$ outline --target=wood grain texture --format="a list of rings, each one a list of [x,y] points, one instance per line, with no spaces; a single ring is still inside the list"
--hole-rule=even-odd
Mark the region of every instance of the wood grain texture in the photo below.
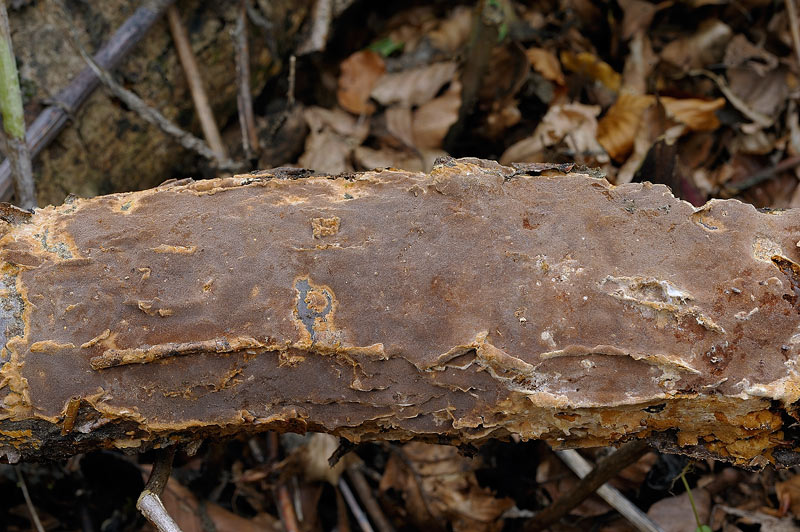
[[[205,437],[266,430],[327,431],[355,441],[414,438],[465,445],[508,435],[545,439],[557,447],[601,445],[656,435],[665,447],[681,447],[750,466],[761,466],[793,448],[784,431],[800,397],[796,364],[800,346],[800,211],[764,213],[738,201],[714,201],[699,209],[675,198],[665,186],[635,183],[617,187],[568,165],[518,165],[513,168],[475,159],[441,159],[430,175],[387,170],[345,176],[284,179],[279,171],[205,181],[171,183],[146,191],[76,200],[26,216],[5,209],[0,248],[0,379],[0,445],[9,460],[62,456],[97,447],[141,449]]]

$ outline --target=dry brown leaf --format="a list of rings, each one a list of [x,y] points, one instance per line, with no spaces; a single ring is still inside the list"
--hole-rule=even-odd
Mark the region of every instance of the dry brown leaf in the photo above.
[[[319,132],[311,132],[306,141],[305,152],[299,157],[298,161],[301,166],[307,168],[312,168],[318,171],[332,174],[333,175],[354,170],[349,161],[353,146],[348,140],[329,129],[325,129]]]
[[[379,79],[385,73],[385,64],[382,57],[376,52],[369,50],[362,50],[351,55],[340,64],[341,70],[338,82],[337,100],[340,106],[348,111],[358,115],[363,114],[371,114],[376,108],[368,101],[371,91]]]
[[[654,68],[658,62],[658,58],[652,48],[650,40],[645,33],[642,31],[635,34],[630,41],[628,46],[629,52],[625,60],[622,78],[622,85],[626,91],[635,94],[645,94],[647,91],[647,80],[649,79]]]
[[[619,0],[619,4],[623,11],[622,31],[621,36],[623,40],[627,40],[636,33],[646,30],[650,25],[656,12],[660,9],[656,4],[643,0]]]
[[[787,480],[780,482],[776,482],[775,489],[778,500],[782,500],[786,497],[788,497],[790,501],[790,511],[795,517],[800,516],[800,475],[794,475]]]
[[[472,25],[472,9],[467,6],[458,6],[451,11],[448,17],[442,19],[438,27],[428,33],[428,37],[435,48],[449,53],[453,53],[459,50],[466,42],[469,36]]]
[[[353,148],[363,142],[369,131],[369,123],[364,120],[359,120],[340,109],[326,109],[319,107],[309,107],[302,112],[311,132],[306,139],[304,152],[300,157],[298,161],[301,166],[335,174],[354,170],[349,160]]]
[[[344,137],[352,139],[354,143],[359,144],[366,138],[369,132],[369,122],[366,120],[360,120],[338,108],[331,109],[327,109],[320,107],[313,106],[303,109],[303,116],[312,132],[319,132],[326,128],[331,130]]]
[[[723,56],[726,47],[733,33],[730,27],[717,19],[710,19],[701,23],[696,33],[688,37],[684,37],[671,42],[664,47],[660,54],[662,59],[686,71],[697,68],[701,68],[713,63],[719,62]]]
[[[388,108],[385,112],[386,128],[389,133],[408,147],[415,147],[413,136],[413,118],[412,111],[408,108],[395,106]]]
[[[647,512],[647,516],[661,526],[664,532],[685,532],[695,530],[697,525],[688,494],[683,494],[662,499],[653,504]],[[707,524],[710,514],[711,496],[704,488],[691,490],[700,523]]]
[[[740,517],[743,524],[751,525],[756,524],[760,525],[760,532],[798,532],[800,529],[794,524],[794,520],[790,517],[780,518],[774,517],[758,511],[749,511],[737,508],[729,507],[721,504],[715,507],[730,515]],[[751,526],[746,529],[751,529]]]
[[[694,98],[690,98],[680,99],[668,97],[661,97],[660,100],[668,115],[677,121],[684,124],[690,129],[696,131],[709,131],[717,129],[720,124],[715,112],[721,109],[725,106],[725,98],[718,98],[714,100],[705,100]]]
[[[558,58],[551,52],[542,48],[531,48],[526,50],[526,55],[533,69],[540,73],[544,78],[563,86],[566,82]]]
[[[521,113],[515,101],[509,103],[501,106],[501,101],[494,101],[492,107],[486,118],[487,129],[486,130],[486,137],[494,139],[502,135],[511,127],[518,123],[521,119]]]
[[[650,95],[638,95],[622,92],[615,103],[598,123],[597,140],[614,160],[621,162],[625,160],[633,148],[634,140],[645,110],[655,102],[655,98]]]
[[[365,170],[370,170],[384,168],[396,168],[409,171],[415,171],[420,172],[425,170],[424,162],[419,156],[385,147],[381,149],[375,149],[364,146],[359,146],[354,151],[355,162]]]
[[[600,111],[600,106],[591,106],[577,103],[558,105],[552,105],[532,135],[510,146],[503,154],[500,160],[502,164],[508,164],[512,162],[528,162],[541,160],[541,153],[545,148],[553,146],[563,141],[569,150],[574,154],[574,158],[603,163],[608,161],[608,156],[596,139],[597,133],[597,116]]]
[[[404,107],[410,107],[420,105],[433,99],[442,87],[448,82],[452,80],[458,65],[454,62],[441,62],[399,72],[386,74],[378,81],[372,90],[371,96],[384,106],[399,104]]]
[[[737,34],[731,39],[726,48],[723,63],[727,67],[735,67],[748,66],[758,74],[762,76],[771,70],[775,69],[779,63],[778,58],[761,47],[757,47],[749,41],[745,35],[741,34]]]
[[[204,501],[202,506],[193,493],[173,478],[170,478],[161,496],[161,501],[169,514],[183,532],[203,532],[207,529],[203,519],[204,514],[213,524],[217,532],[253,532],[274,530],[278,531],[282,529],[279,521],[267,514],[259,514],[255,519],[248,519],[235,514],[210,501]],[[149,472],[149,467],[142,470]]]
[[[403,47],[403,53],[413,53],[423,38],[425,37],[439,25],[440,19],[431,5],[421,5],[419,6],[401,10],[384,23],[386,28],[391,28],[388,34],[383,37],[397,43],[402,43]]]
[[[441,148],[444,139],[450,127],[456,122],[461,102],[461,83],[455,80],[443,95],[428,102],[419,107],[413,114],[413,136],[416,147],[421,148],[434,149]]]
[[[450,523],[454,532],[494,532],[502,529],[504,522],[499,516],[514,505],[514,500],[496,498],[489,489],[480,487],[474,472],[480,464],[479,460],[462,457],[454,447],[413,442],[403,446],[400,450],[404,457],[393,454],[389,460],[379,487],[380,491],[395,490],[400,493],[405,501],[408,516],[417,527],[428,530],[443,528],[444,523]]]
[[[768,72],[763,75],[759,74],[759,69],[753,67],[753,63],[746,66],[732,67],[727,70],[726,76],[728,80],[730,89],[741,102],[754,112],[767,117],[773,122],[784,110],[789,94],[789,85],[788,81],[789,71],[784,67],[779,67]]]
[[[760,129],[752,133],[738,132],[728,146],[728,153],[743,153],[755,155],[766,155],[770,153],[775,149],[776,143],[775,135],[772,133],[768,133]]]
[[[603,85],[611,91],[618,91],[621,84],[621,76],[607,63],[603,61],[593,54],[588,52],[583,52],[575,54],[568,51],[562,51],[560,55],[561,62],[564,67],[569,70],[583,75]]]

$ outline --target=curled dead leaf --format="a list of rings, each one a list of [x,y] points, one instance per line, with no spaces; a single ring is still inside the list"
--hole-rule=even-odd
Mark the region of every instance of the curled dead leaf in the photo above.
[[[381,492],[396,490],[405,500],[408,517],[419,528],[427,530],[439,530],[443,523],[450,523],[454,532],[499,532],[505,523],[500,516],[515,504],[510,498],[498,498],[488,489],[480,486],[474,473],[481,461],[461,456],[455,447],[412,442],[405,445],[390,457],[379,487]]]
[[[504,152],[500,160],[502,164],[540,160],[544,149],[555,145],[563,141],[566,145],[569,151],[573,153],[576,159],[587,159],[587,162],[608,162],[608,156],[601,145],[596,141],[598,124],[596,118],[600,111],[600,106],[591,106],[578,103],[552,105],[532,135],[515,143]]]
[[[661,97],[660,100],[666,110],[667,115],[684,124],[691,130],[696,131],[709,131],[717,129],[720,124],[715,112],[723,108],[725,104],[725,98],[719,98],[712,100],[706,100],[695,98],[686,98],[682,99],[667,97]]]
[[[466,42],[470,33],[472,24],[472,9],[467,6],[458,6],[452,10],[447,18],[443,19],[439,25],[433,30],[429,32],[428,37],[435,48],[446,52],[453,53],[459,50]]]
[[[569,70],[583,75],[593,80],[602,84],[610,90],[615,91],[619,90],[621,83],[621,76],[610,65],[591,53],[587,52],[583,52],[575,54],[568,51],[562,51],[560,55],[561,62],[564,67]]]
[[[378,80],[371,93],[372,97],[384,106],[388,106],[392,104],[399,104],[405,107],[417,106],[427,102],[434,98],[441,88],[448,82],[452,80],[458,65],[454,62],[441,62],[399,72],[386,74]]]
[[[413,136],[416,147],[433,149],[440,148],[449,128],[456,122],[461,102],[461,83],[455,80],[443,95],[420,106],[413,114]]]
[[[693,35],[677,39],[667,44],[661,52],[661,58],[685,71],[696,68],[701,68],[721,60],[727,45],[733,34],[732,30],[728,25],[717,19],[710,19],[701,23],[697,31]]]
[[[355,114],[371,114],[376,108],[368,101],[373,88],[385,71],[385,63],[381,56],[372,50],[362,50],[351,55],[341,63],[341,71],[338,83],[337,99],[341,107]]]
[[[652,95],[639,95],[622,92],[603,118],[598,122],[597,135],[597,140],[614,160],[620,162],[625,160],[633,148],[634,140],[645,110],[656,101]]]
[[[565,79],[558,58],[551,52],[542,48],[531,48],[526,50],[526,55],[533,69],[540,73],[543,77],[560,85],[565,85]]]

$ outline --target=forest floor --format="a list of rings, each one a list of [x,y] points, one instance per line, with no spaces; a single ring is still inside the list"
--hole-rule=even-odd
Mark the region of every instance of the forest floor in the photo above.
[[[355,2],[331,23],[326,49],[302,55],[254,100],[259,143],[248,163],[253,169],[292,165],[333,174],[387,167],[426,171],[443,155],[479,157],[514,162],[574,163],[600,169],[612,184],[642,181],[668,184],[678,196],[698,206],[712,198],[736,198],[763,208],[800,208],[800,34],[794,1],[648,0],[540,0],[523,4],[501,0],[482,0],[476,3]],[[452,447],[415,443],[369,443],[360,445],[331,470],[326,461],[340,442],[329,435],[266,435],[209,443],[179,453],[164,497],[167,508],[183,530],[293,530],[292,518],[302,531],[360,530],[360,510],[378,531],[390,530],[371,505],[375,503],[393,530],[523,531],[534,514],[574,488],[579,480],[544,442],[490,442],[468,457]],[[800,469],[745,471],[720,462],[696,461],[652,451],[610,482],[666,532],[690,531],[704,525],[717,532],[799,530],[795,517],[800,516]],[[47,530],[150,530],[134,506],[148,473],[152,455],[129,456],[105,451],[77,456],[65,463],[0,466],[0,530],[32,530],[31,507]],[[551,530],[627,531],[635,528],[595,495],[573,509]],[[244,158],[237,123],[222,132],[232,154]],[[593,462],[612,450],[594,449],[580,451]],[[31,496],[27,505],[20,487],[20,473]],[[690,486],[694,511],[685,486]]]

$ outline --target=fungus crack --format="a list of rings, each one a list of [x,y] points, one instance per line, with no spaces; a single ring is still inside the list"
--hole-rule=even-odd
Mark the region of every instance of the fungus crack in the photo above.
[[[800,265],[791,260],[776,254],[771,257],[771,260],[782,273],[787,276],[790,282],[792,293],[783,295],[782,298],[788,302],[800,313],[800,304],[798,300],[800,297]]]
[[[642,310],[644,315],[663,319],[663,315],[670,316],[677,320],[688,317],[692,318],[705,329],[722,334],[726,331],[700,310],[697,306],[688,304],[695,299],[691,294],[677,287],[668,281],[638,276],[608,276],[597,284],[610,296],[622,301],[636,305]]]

